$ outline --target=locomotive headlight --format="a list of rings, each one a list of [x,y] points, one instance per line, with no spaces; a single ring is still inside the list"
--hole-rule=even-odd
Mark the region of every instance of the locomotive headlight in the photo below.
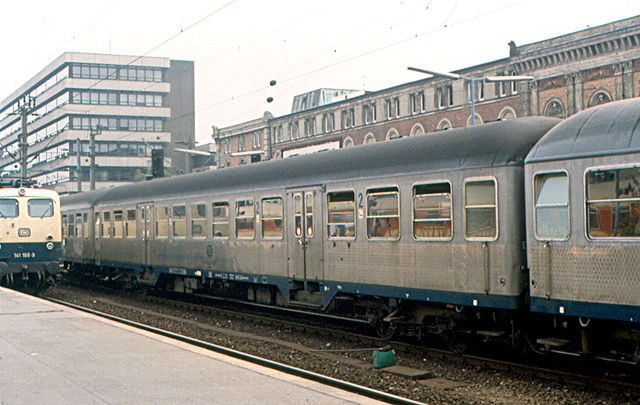
[[[47,242],[48,241],[52,241],[53,240],[53,236],[52,234],[48,234],[46,237]]]
[[[20,188],[18,192],[18,193],[20,196],[24,196],[26,191],[25,190],[24,188]]]
[[[18,236],[21,237],[28,237],[31,235],[30,228],[19,228],[18,231]]]
[[[48,242],[46,245],[46,249],[50,251],[51,250],[53,250],[54,246],[54,244],[52,242]]]

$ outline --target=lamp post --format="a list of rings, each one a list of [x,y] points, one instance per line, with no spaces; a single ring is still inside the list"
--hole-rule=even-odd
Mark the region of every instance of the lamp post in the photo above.
[[[413,67],[408,67],[409,70],[432,75],[432,76],[446,78],[454,80],[462,79],[469,83],[470,83],[471,115],[471,126],[475,125],[475,85],[479,82],[499,82],[522,81],[530,81],[535,79],[531,76],[492,76],[476,78],[476,77],[465,76],[453,73],[443,73],[430,70]]]

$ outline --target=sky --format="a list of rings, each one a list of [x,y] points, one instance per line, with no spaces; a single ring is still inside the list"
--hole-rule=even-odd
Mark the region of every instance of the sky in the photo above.
[[[99,2],[80,0],[36,1],[4,3],[0,26],[5,58],[0,65],[0,99],[5,98],[64,52],[110,53],[137,56],[144,55],[194,61],[195,70],[196,142],[211,143],[211,126],[223,127],[261,118],[266,110],[277,116],[289,113],[295,95],[321,88],[334,88],[374,91],[423,78],[422,74],[406,70],[411,66],[447,72],[507,57],[509,40],[522,45],[600,25],[640,14],[640,0],[329,0],[315,1],[293,0],[219,0],[197,1],[106,0]]]

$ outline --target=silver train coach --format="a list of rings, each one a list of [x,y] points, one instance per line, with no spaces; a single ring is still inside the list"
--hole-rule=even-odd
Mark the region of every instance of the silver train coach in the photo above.
[[[463,348],[473,337],[547,349],[554,346],[573,352],[622,353],[637,360],[640,340],[635,334],[640,313],[639,276],[633,271],[639,244],[633,229],[640,215],[639,160],[634,144],[640,112],[640,99],[593,108],[562,121],[540,117],[528,117],[335,151],[122,186],[63,198],[63,221],[66,225],[64,259],[68,270],[178,292],[232,296],[254,302],[338,313],[370,321],[384,338],[398,331],[415,335],[436,334],[447,338],[454,348]]]

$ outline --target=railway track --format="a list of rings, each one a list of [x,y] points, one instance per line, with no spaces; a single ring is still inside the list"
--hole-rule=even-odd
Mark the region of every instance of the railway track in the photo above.
[[[139,304],[124,304],[118,300],[101,298],[101,303],[130,313],[141,312],[147,315],[174,321],[201,323],[200,318],[211,316],[232,323],[245,323],[251,325],[259,325],[313,335],[330,342],[330,346],[321,348],[306,348],[307,353],[314,352],[312,356],[349,363],[349,360],[335,354],[344,354],[355,348],[377,348],[387,345],[391,345],[398,357],[424,359],[424,361],[438,361],[455,364],[460,368],[487,370],[517,375],[525,379],[537,379],[547,383],[572,386],[578,389],[600,390],[612,393],[623,393],[631,397],[640,396],[640,385],[636,381],[625,381],[612,375],[608,376],[599,376],[592,373],[580,373],[563,369],[554,369],[553,365],[544,367],[539,365],[525,364],[483,356],[464,354],[457,354],[444,350],[416,345],[415,343],[398,341],[388,342],[372,336],[373,328],[364,329],[365,325],[361,322],[349,324],[351,320],[337,317],[323,317],[319,314],[288,310],[281,311],[270,307],[258,306],[247,306],[246,303],[223,307],[183,301],[172,298],[145,295],[139,297]],[[147,306],[162,306],[173,309],[182,315],[172,315],[146,310]],[[297,319],[286,319],[293,313],[297,314]],[[362,355],[352,363],[362,362]],[[335,329],[336,325],[342,325],[341,329]],[[306,350],[298,347],[295,350]]]

